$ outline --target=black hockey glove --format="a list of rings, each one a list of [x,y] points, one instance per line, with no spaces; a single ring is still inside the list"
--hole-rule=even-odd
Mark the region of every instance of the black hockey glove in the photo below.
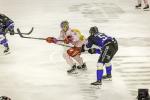
[[[91,48],[87,51],[91,54],[95,54],[96,52],[96,48]]]
[[[14,35],[15,31],[14,33],[14,23],[10,23],[5,30],[7,30],[5,31],[10,33],[10,35]]]
[[[15,34],[14,29],[12,29],[6,28],[5,31],[5,33],[10,33],[10,35],[14,35]]]
[[[8,31],[10,32],[10,35],[14,35],[14,33],[15,33],[13,29]]]
[[[85,52],[85,45],[83,44],[81,48],[81,52]]]

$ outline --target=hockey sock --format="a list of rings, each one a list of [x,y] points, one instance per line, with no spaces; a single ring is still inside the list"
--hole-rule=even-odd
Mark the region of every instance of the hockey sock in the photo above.
[[[102,79],[103,73],[103,65],[105,64],[101,63],[98,63],[97,66],[97,81]]]
[[[97,70],[97,81],[102,79],[103,74],[103,70]]]
[[[111,74],[112,66],[111,64],[110,66],[106,66],[106,74]]]

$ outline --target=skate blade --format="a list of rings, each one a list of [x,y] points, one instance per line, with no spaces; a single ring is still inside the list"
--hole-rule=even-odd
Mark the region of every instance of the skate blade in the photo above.
[[[72,74],[78,74],[78,72],[71,72],[73,73],[69,73]]]
[[[5,56],[10,54],[10,52],[6,52],[8,53],[1,53],[0,56]]]
[[[87,71],[89,69],[85,68],[80,70],[84,71]]]
[[[108,78],[106,79],[102,79],[105,81],[112,81],[112,78]]]
[[[67,73],[71,75],[72,74],[78,74],[78,72],[76,71],[74,72],[68,73],[67,71]]]
[[[79,74],[80,73],[84,73],[88,71],[85,69],[78,69]]]
[[[77,70],[82,71],[86,71],[88,69],[86,68],[77,68]]]
[[[9,52],[5,53],[3,54],[6,55],[10,54],[10,52]]]
[[[91,83],[91,88],[97,89],[101,89],[102,87],[102,85],[92,85]]]
[[[144,9],[144,11],[150,11],[150,9]]]
[[[135,6],[135,9],[141,9],[141,7],[137,8]]]

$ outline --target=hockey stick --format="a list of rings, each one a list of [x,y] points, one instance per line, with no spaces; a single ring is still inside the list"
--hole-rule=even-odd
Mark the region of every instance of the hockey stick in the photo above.
[[[40,38],[34,37],[24,36],[21,32],[19,28],[17,28],[17,31],[20,37],[22,38],[33,39],[42,40],[46,40],[46,38]],[[59,41],[65,41],[63,40],[56,40]]]
[[[46,38],[42,38],[32,37],[23,36],[23,35],[20,30],[21,29],[17,28],[17,31],[20,37],[23,38],[31,39],[42,40],[46,40]],[[66,47],[74,47],[72,46],[71,46],[63,44],[56,44],[58,45]],[[59,41],[65,41],[63,40],[56,40]]]
[[[16,34],[20,34],[21,33],[21,34],[25,35],[29,35],[33,32],[34,28],[32,27],[30,31],[27,33],[22,33],[20,31],[20,33],[17,31],[19,33],[13,33]],[[17,27],[17,29],[18,29],[18,28]]]
[[[41,38],[31,37],[23,36],[23,35],[20,30],[21,29],[17,28],[17,31],[20,37],[23,38],[34,39],[43,40],[47,40],[45,38]]]
[[[56,44],[58,45],[66,47],[73,47],[73,46],[62,44]]]

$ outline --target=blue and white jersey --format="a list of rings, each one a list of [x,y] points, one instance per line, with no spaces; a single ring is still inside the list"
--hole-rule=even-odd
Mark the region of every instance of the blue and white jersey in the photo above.
[[[103,48],[107,40],[108,41],[113,39],[113,38],[104,34],[105,33],[97,33],[94,35],[92,35],[88,37],[88,41],[86,45],[87,48],[90,48],[94,45],[98,46],[99,48]]]

